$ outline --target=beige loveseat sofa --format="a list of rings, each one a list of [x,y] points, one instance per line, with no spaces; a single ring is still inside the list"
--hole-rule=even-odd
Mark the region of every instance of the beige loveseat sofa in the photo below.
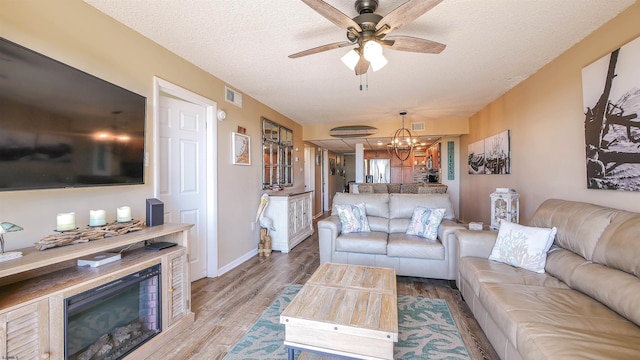
[[[457,282],[464,298],[495,349],[502,359],[640,359],[640,221],[640,214],[583,203],[552,199],[544,202],[534,214],[531,226],[551,228],[556,226],[557,232],[554,244],[548,253],[545,273],[539,274],[487,259],[496,240],[497,232],[461,230],[455,233],[459,241],[459,278]]]
[[[337,193],[333,199],[332,216],[317,222],[321,263],[330,262],[394,268],[399,276],[412,276],[454,280],[457,276],[455,230],[465,228],[456,222],[451,202],[447,194],[359,194]],[[444,218],[438,229],[438,238],[433,241],[413,235],[405,234],[416,206],[446,209]],[[365,203],[365,210],[371,231],[358,233],[341,233],[342,226],[336,211],[336,204],[355,204]]]

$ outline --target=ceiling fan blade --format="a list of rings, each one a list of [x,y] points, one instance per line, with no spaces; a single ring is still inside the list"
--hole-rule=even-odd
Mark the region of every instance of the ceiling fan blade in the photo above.
[[[426,53],[437,54],[441,53],[446,47],[446,45],[433,41],[424,39],[406,36],[387,36],[384,40],[392,40],[394,44],[390,45],[383,44],[381,45],[388,47],[393,50],[412,52]]]
[[[387,33],[399,28],[408,23],[416,19],[443,1],[441,0],[409,0],[392,11],[381,19],[378,23],[376,28],[377,32],[376,35]]]
[[[356,75],[360,75],[365,74],[368,70],[370,64],[361,54],[360,59],[355,68],[355,71]]]
[[[334,49],[348,46],[356,44],[348,41],[339,42],[328,44],[317,47],[296,53],[288,56],[290,58],[297,58],[322,52]]]
[[[329,4],[321,0],[302,0],[302,1],[321,15],[332,22],[336,25],[344,29],[353,28],[357,32],[362,31],[361,27],[354,21],[346,15]]]

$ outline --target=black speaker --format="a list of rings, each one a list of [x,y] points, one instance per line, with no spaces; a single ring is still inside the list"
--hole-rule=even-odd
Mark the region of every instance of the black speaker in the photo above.
[[[150,227],[151,226],[155,226],[164,224],[164,206],[163,202],[159,200],[154,198],[149,198],[151,199],[146,199],[146,225]]]

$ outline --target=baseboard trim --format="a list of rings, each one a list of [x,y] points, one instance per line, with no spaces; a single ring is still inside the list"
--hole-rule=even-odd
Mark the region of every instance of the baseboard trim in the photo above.
[[[259,249],[255,248],[228,264],[218,269],[218,276],[220,276],[232,270],[243,263],[255,256],[258,255],[258,250]]]

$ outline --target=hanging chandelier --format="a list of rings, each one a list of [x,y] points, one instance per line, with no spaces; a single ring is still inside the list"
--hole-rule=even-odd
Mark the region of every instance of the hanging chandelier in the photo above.
[[[402,127],[395,132],[391,139],[391,142],[387,145],[387,149],[390,154],[394,154],[400,161],[404,161],[408,159],[411,155],[411,153],[416,145],[417,139],[413,137],[409,129],[405,128],[404,122],[405,116],[408,113],[405,111],[401,111],[400,114],[402,117]]]

